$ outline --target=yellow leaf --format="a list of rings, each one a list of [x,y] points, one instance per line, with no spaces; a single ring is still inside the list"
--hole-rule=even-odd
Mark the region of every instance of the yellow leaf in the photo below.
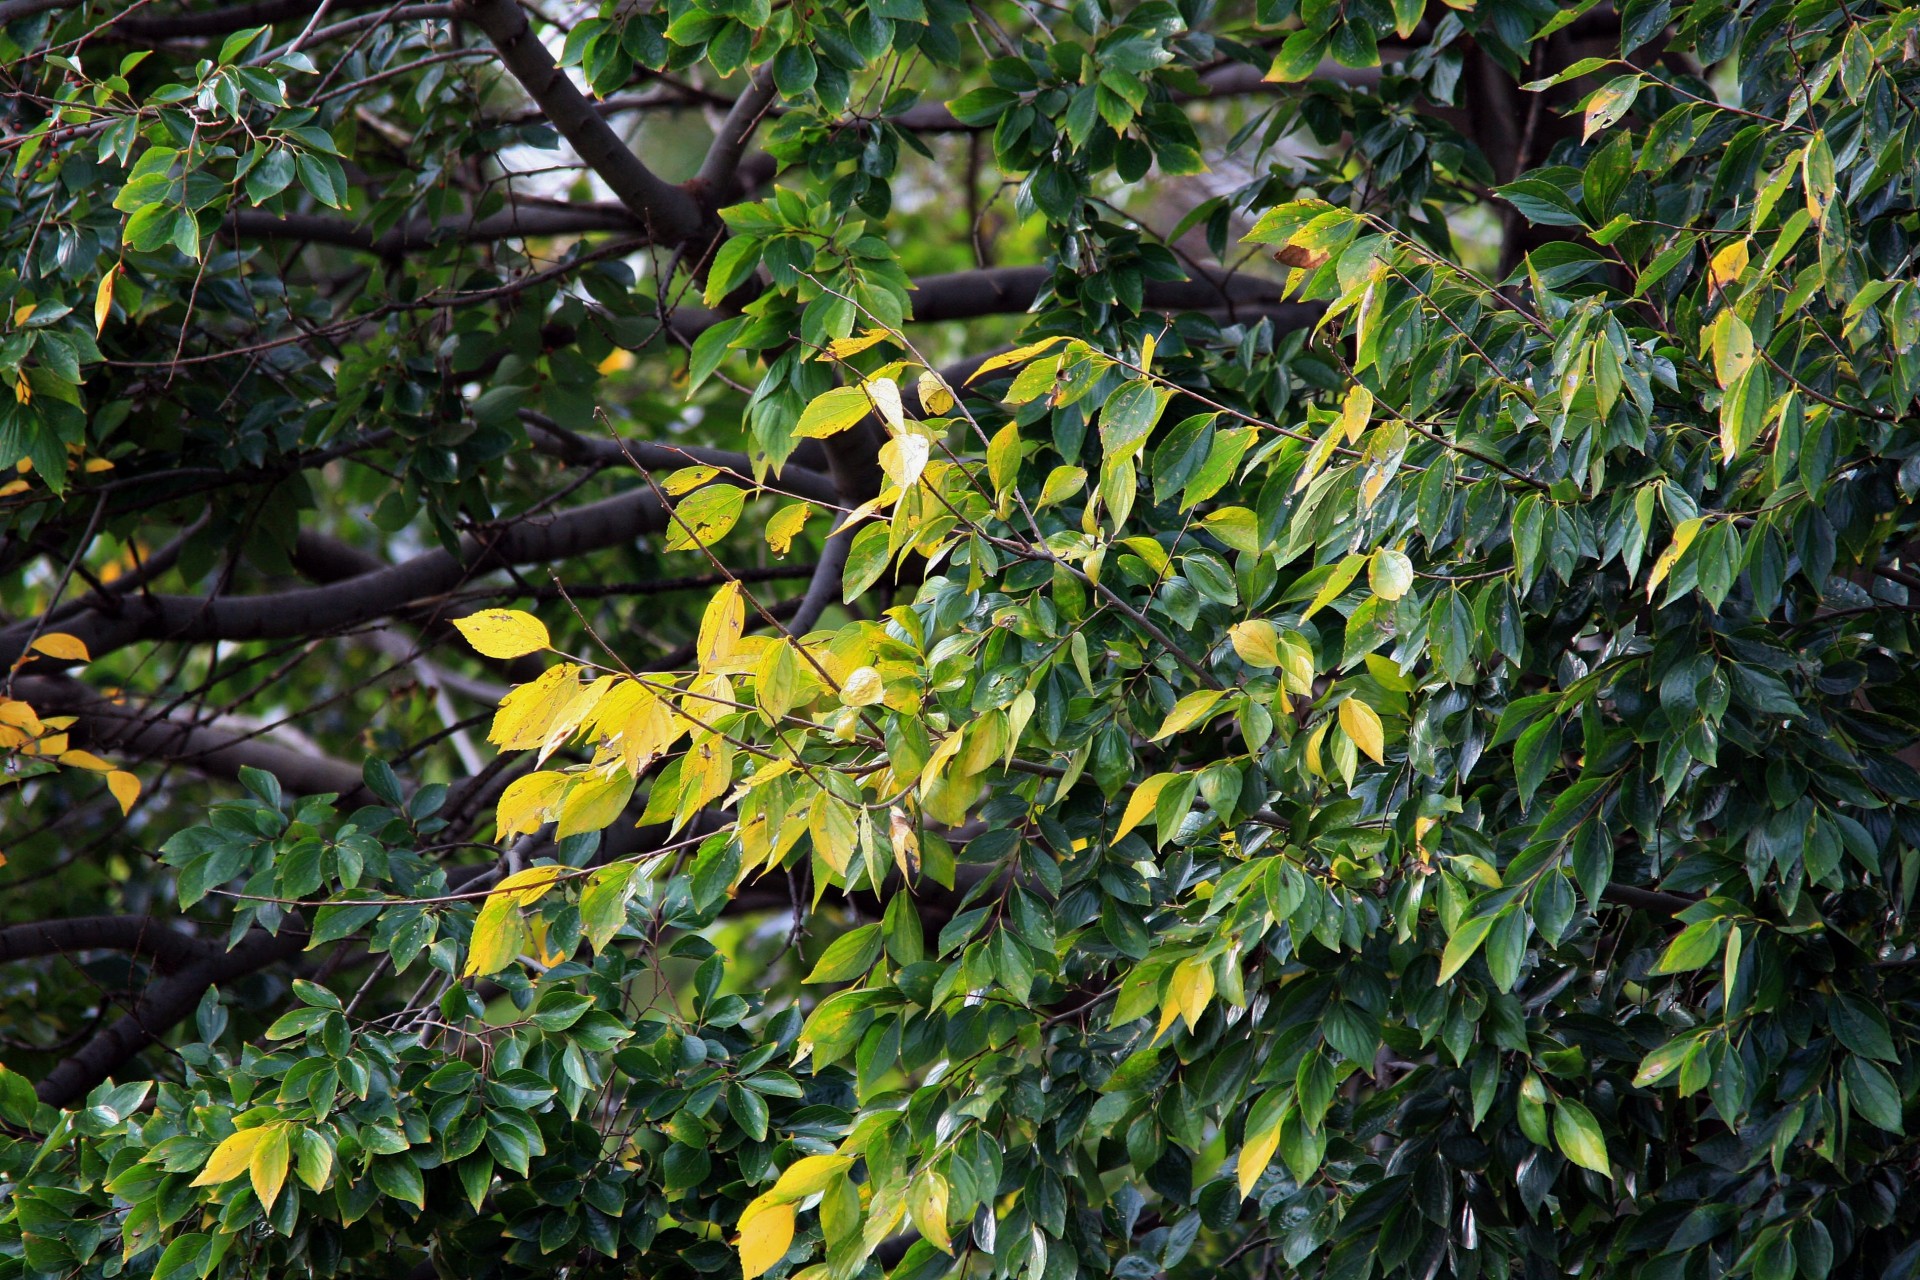
[[[1710,291],[1717,292],[1738,281],[1749,262],[1749,249],[1745,240],[1741,239],[1728,244],[1714,255],[1710,263]]]
[[[1184,696],[1176,704],[1151,740],[1157,742],[1187,729],[1203,721],[1219,702],[1226,696],[1225,691],[1217,690],[1202,690]]]
[[[837,875],[846,876],[856,845],[857,833],[851,807],[833,796],[822,794],[814,802],[808,826],[817,853]]]
[[[794,704],[799,676],[798,665],[792,644],[782,636],[768,646],[762,655],[755,672],[755,696],[759,705],[767,714],[776,718],[783,717]]]
[[[890,339],[890,334],[883,330],[869,329],[860,335],[831,340],[826,347],[827,353],[834,358],[843,359],[860,353]]]
[[[131,811],[141,792],[141,783],[135,774],[121,770],[115,770],[107,775],[107,784],[109,791],[121,808],[123,816]]]
[[[58,761],[61,765],[80,768],[95,772],[108,773],[114,771],[115,766],[99,757],[83,750],[70,750],[59,753]]]
[[[793,540],[804,528],[813,510],[812,503],[798,502],[783,507],[769,519],[765,528],[766,540],[775,554],[783,556],[790,551]]]
[[[526,932],[511,894],[494,893],[488,897],[477,917],[471,935],[463,977],[484,977],[505,968],[519,953],[526,939]]]
[[[830,437],[850,428],[863,419],[873,410],[867,395],[858,387],[837,387],[824,392],[809,403],[793,429],[793,437],[802,439]]]
[[[120,270],[119,264],[115,263],[103,276],[97,289],[94,310],[94,316],[96,323],[96,335],[103,333],[104,325],[110,314],[112,305],[114,285]]]
[[[738,520],[745,500],[745,491],[733,485],[715,484],[700,489],[677,503],[665,535],[665,548],[671,551],[692,550],[712,545],[731,531]]]
[[[90,661],[90,654],[84,642],[73,635],[55,632],[42,635],[35,639],[31,647],[36,651],[59,660],[85,662]]]
[[[564,868],[549,864],[527,868],[508,876],[499,883],[490,897],[510,896],[517,906],[526,906],[535,903],[548,892]]]
[[[853,1165],[853,1157],[841,1155],[811,1155],[800,1159],[783,1171],[772,1191],[762,1198],[774,1203],[792,1203],[824,1190],[832,1178]]]
[[[13,324],[17,326],[25,323],[33,314],[37,306],[35,302],[27,302],[16,308],[13,317]]]
[[[924,473],[931,454],[931,443],[926,437],[915,434],[901,434],[890,439],[880,448],[878,460],[882,469],[894,486],[904,491],[913,487]]]
[[[863,666],[850,673],[843,683],[840,696],[843,704],[852,707],[869,706],[880,701],[884,695],[884,682],[878,671],[870,666]]]
[[[632,352],[623,348],[615,348],[597,364],[596,369],[602,375],[610,375],[633,367],[636,361]]]
[[[0,698],[0,724],[17,728],[29,737],[38,738],[45,732],[45,726],[30,705],[22,701]]]
[[[1124,810],[1120,824],[1111,838],[1111,842],[1117,843],[1154,812],[1155,806],[1162,791],[1178,777],[1175,773],[1160,773],[1149,778],[1133,791]]]
[[[733,653],[744,630],[745,610],[742,588],[737,581],[728,581],[717,591],[704,612],[698,635],[697,658],[702,669],[710,669],[720,664]]]
[[[488,740],[503,751],[537,748],[547,741],[551,727],[570,707],[581,689],[576,678],[579,668],[570,663],[551,668],[529,683],[516,687],[503,699],[490,727]]]
[[[545,823],[553,806],[559,802],[571,780],[569,775],[551,770],[528,774],[515,780],[506,787],[499,799],[496,811],[496,839],[504,840],[518,835],[534,833]]]
[[[708,465],[697,465],[676,470],[660,482],[661,489],[670,496],[678,496],[697,488],[713,479],[720,474],[719,468]]]
[[[676,811],[676,819],[683,822],[697,811],[723,795],[731,785],[734,754],[732,746],[724,739],[714,735],[706,735],[691,743],[683,761],[680,777],[682,792]]]
[[[24,373],[17,375],[14,391],[17,403],[24,405],[30,404],[33,397],[32,389]]]
[[[1065,335],[1057,335],[987,358],[966,380],[969,384],[991,372],[1030,360],[1066,340]]]
[[[1236,1168],[1239,1189],[1243,1199],[1248,1195],[1259,1176],[1270,1165],[1278,1143],[1284,1110],[1275,1107],[1271,1123],[1262,1126],[1258,1132],[1247,1132]]]
[[[1341,728],[1359,749],[1376,763],[1384,764],[1384,734],[1381,719],[1372,707],[1355,696],[1350,696],[1339,705],[1339,719]]]
[[[783,1259],[793,1241],[795,1212],[791,1204],[755,1201],[742,1216],[738,1244],[743,1280],[754,1280]]]
[[[1281,662],[1278,646],[1279,639],[1277,630],[1271,622],[1264,619],[1254,619],[1239,623],[1230,628],[1229,636],[1236,654],[1249,665],[1267,669],[1278,667]]]
[[[955,399],[949,387],[937,372],[923,369],[917,380],[916,388],[923,411],[928,415],[937,416],[944,415],[954,407]]]
[[[566,793],[559,812],[556,838],[564,839],[574,835],[603,829],[617,819],[631,797],[636,784],[632,775],[622,771],[608,776],[594,777],[578,783]]]
[[[1722,388],[1730,387],[1752,365],[1755,358],[1755,347],[1750,328],[1742,318],[1729,309],[1722,312],[1708,331],[1710,348],[1717,381]]]
[[[256,1152],[267,1143],[277,1125],[270,1124],[238,1131],[221,1142],[211,1154],[201,1172],[190,1185],[195,1186],[210,1186],[222,1184],[247,1172]]]
[[[519,610],[489,609],[453,621],[474,650],[485,656],[498,659],[511,659],[552,647],[547,627],[531,614]]]
[[[914,1226],[927,1241],[949,1255],[953,1252],[948,1229],[949,1187],[946,1179],[934,1169],[923,1170],[910,1186],[908,1194],[908,1211]]]
[[[1349,443],[1357,443],[1370,420],[1375,398],[1366,387],[1357,384],[1349,390],[1344,398],[1338,425]]]
[[[1197,1029],[1197,1024],[1215,992],[1215,982],[1211,963],[1202,956],[1189,956],[1174,967],[1169,983],[1168,1000],[1178,1008],[1190,1031]]]
[[[264,1209],[271,1209],[285,1183],[290,1156],[286,1124],[282,1122],[261,1127],[271,1132],[254,1150],[249,1163],[250,1180],[256,1196]]]

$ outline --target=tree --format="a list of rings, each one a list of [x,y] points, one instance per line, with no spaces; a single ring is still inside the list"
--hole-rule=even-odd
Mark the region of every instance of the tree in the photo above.
[[[0,932],[0,1277],[702,1275],[804,1280],[1226,1276],[1920,1277],[1913,1138],[1920,864],[1920,282],[1920,11],[1889,0],[1168,3],[692,0],[551,10],[504,1],[0,1],[7,86],[0,487],[0,742],[10,767]]]

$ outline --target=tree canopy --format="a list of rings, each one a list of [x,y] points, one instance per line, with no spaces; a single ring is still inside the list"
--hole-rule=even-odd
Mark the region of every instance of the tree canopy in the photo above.
[[[808,0],[394,0],[0,0],[0,667],[0,1060],[0,1280],[645,1276],[652,1280],[1036,1280],[1920,1277],[1920,1111],[1920,407],[1920,10],[1901,0]]]

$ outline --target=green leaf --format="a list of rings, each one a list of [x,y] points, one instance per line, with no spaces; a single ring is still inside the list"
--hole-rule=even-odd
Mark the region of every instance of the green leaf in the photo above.
[[[882,926],[876,923],[856,927],[839,936],[829,945],[804,981],[811,984],[849,981],[866,973],[878,958],[883,944]]]
[[[1554,1104],[1553,1125],[1554,1138],[1562,1153],[1574,1163],[1605,1176],[1611,1176],[1606,1144],[1598,1122],[1585,1105],[1571,1098],[1562,1097]]]

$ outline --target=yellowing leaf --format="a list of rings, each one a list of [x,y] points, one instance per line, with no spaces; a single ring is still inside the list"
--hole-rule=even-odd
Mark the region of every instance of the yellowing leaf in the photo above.
[[[783,1171],[771,1192],[762,1198],[774,1203],[793,1203],[823,1190],[830,1181],[853,1164],[852,1157],[841,1155],[813,1155],[803,1157]]]
[[[1412,584],[1414,573],[1411,560],[1404,553],[1397,550],[1383,548],[1375,553],[1369,564],[1369,584],[1375,595],[1385,600],[1395,601],[1403,597]]]
[[[709,465],[697,465],[676,470],[660,481],[660,488],[670,496],[680,496],[708,483],[720,474],[719,468]]]
[[[526,940],[526,929],[520,917],[512,894],[494,893],[488,897],[477,916],[469,942],[467,962],[462,977],[484,977],[505,968],[519,953]]]
[[[1610,1167],[1604,1137],[1594,1116],[1582,1103],[1565,1097],[1556,1100],[1553,1124],[1554,1137],[1562,1152],[1574,1163],[1605,1176],[1610,1176]]]
[[[615,348],[596,365],[596,371],[603,375],[609,375],[632,368],[636,362],[632,352],[624,348]]]
[[[1700,516],[1684,521],[1676,527],[1673,542],[1656,560],[1650,571],[1647,592],[1649,599],[1699,533],[1705,522]]]
[[[794,1234],[795,1212],[791,1204],[755,1201],[742,1216],[738,1243],[743,1280],[754,1280],[779,1262],[790,1248]]]
[[[857,834],[853,812],[849,805],[830,795],[822,794],[815,799],[808,825],[815,851],[837,875],[845,877],[856,848]]]
[[[263,1208],[271,1209],[285,1182],[290,1161],[290,1155],[286,1123],[276,1123],[261,1127],[269,1132],[267,1137],[256,1146],[249,1162],[249,1174],[252,1187]]]
[[[847,430],[867,416],[873,409],[867,395],[858,387],[835,387],[823,393],[808,404],[791,433],[798,439],[825,438]]]
[[[534,833],[544,824],[554,806],[559,802],[571,781],[569,774],[542,770],[514,780],[501,794],[496,811],[496,839],[505,840],[517,835]]]
[[[255,1154],[271,1137],[276,1125],[269,1124],[236,1132],[221,1142],[213,1151],[202,1170],[190,1186],[210,1186],[222,1184],[247,1172]]]
[[[1709,331],[1710,345],[1717,380],[1722,389],[1731,386],[1752,364],[1755,358],[1755,347],[1750,327],[1729,308],[1718,316]]]
[[[948,1229],[949,1188],[946,1180],[937,1170],[927,1169],[915,1178],[908,1191],[908,1211],[914,1226],[927,1241],[950,1256],[953,1251]]]
[[[784,716],[794,704],[800,677],[799,666],[792,644],[783,636],[774,640],[763,652],[755,671],[755,696],[759,705],[767,714],[776,718]]]
[[[812,503],[798,502],[782,507],[769,519],[765,528],[766,539],[774,554],[784,556],[790,551],[793,540],[804,528],[813,510]]]
[[[1350,444],[1358,441],[1370,420],[1375,398],[1366,387],[1356,384],[1345,395],[1338,425]]]
[[[512,659],[551,647],[550,635],[544,623],[529,613],[517,610],[489,609],[455,620],[454,624],[474,649],[485,656],[497,659]]]
[[[843,683],[840,696],[843,704],[852,707],[859,707],[872,705],[880,701],[884,695],[884,682],[879,672],[871,666],[862,666],[849,674]]]
[[[635,789],[635,780],[631,774],[621,771],[608,776],[598,776],[579,782],[567,792],[561,804],[555,836],[560,839],[605,828],[620,816]]]
[[[940,416],[949,412],[956,402],[951,390],[938,373],[932,370],[923,370],[917,379],[916,390],[924,413],[933,416]]]
[[[1339,720],[1341,728],[1359,749],[1376,763],[1384,763],[1384,736],[1382,722],[1372,707],[1355,696],[1350,696],[1339,704]]]
[[[498,884],[489,899],[507,897],[519,906],[531,905],[549,892],[554,882],[564,870],[561,866],[549,864],[527,868],[506,877]]]
[[[870,329],[859,335],[831,340],[826,347],[827,353],[833,358],[844,359],[865,351],[889,339],[890,335],[885,330]]]
[[[1055,335],[1012,350],[988,357],[966,380],[969,384],[996,370],[1023,363],[1051,349],[1066,339],[1064,335]]]
[[[58,761],[61,765],[79,768],[95,772],[108,773],[114,771],[114,766],[104,759],[83,750],[67,750],[59,754]]]
[[[1278,631],[1271,622],[1264,619],[1253,619],[1236,624],[1229,630],[1229,638],[1237,655],[1249,665],[1267,669],[1275,668],[1281,665]]]
[[[580,717],[573,714],[584,691],[576,678],[579,668],[572,664],[561,664],[543,673],[533,681],[513,689],[501,703],[489,730],[489,740],[503,751],[544,747],[562,728],[579,725]]]
[[[1211,962],[1201,956],[1190,956],[1175,966],[1169,981],[1168,1002],[1178,1008],[1190,1031],[1197,1029],[1197,1024],[1215,992],[1215,982]]]
[[[1236,1167],[1239,1190],[1243,1198],[1249,1195],[1255,1182],[1271,1162],[1278,1144],[1284,1112],[1284,1108],[1274,1107],[1270,1121],[1256,1130],[1250,1128],[1246,1134]]]
[[[741,585],[736,581],[728,581],[717,591],[704,612],[697,639],[697,659],[702,669],[711,669],[723,663],[734,651],[744,631],[745,607]]]
[[[120,272],[120,267],[117,262],[103,276],[97,289],[94,307],[94,317],[96,324],[96,335],[103,333],[105,324],[111,313],[115,283]]]
[[[65,661],[90,662],[90,654],[84,642],[73,635],[55,632],[42,635],[33,640],[31,648],[50,657]]]
[[[672,551],[687,550],[710,546],[730,532],[738,520],[745,501],[745,491],[732,485],[713,484],[691,494],[676,504],[665,535],[665,549]]]
[[[1214,708],[1226,695],[1225,691],[1215,690],[1202,690],[1184,696],[1176,704],[1151,740],[1157,742],[1202,722]]]
[[[1123,812],[1121,820],[1110,841],[1116,843],[1154,813],[1155,806],[1162,791],[1177,779],[1178,775],[1170,772],[1157,774],[1149,778],[1134,789]]]
[[[108,774],[107,779],[108,790],[119,805],[124,815],[130,812],[141,792],[141,784],[137,776],[127,771],[116,769]]]
[[[1709,268],[1710,290],[1717,293],[1738,280],[1749,263],[1749,248],[1744,238],[1729,244],[1717,252],[1711,260]]]

